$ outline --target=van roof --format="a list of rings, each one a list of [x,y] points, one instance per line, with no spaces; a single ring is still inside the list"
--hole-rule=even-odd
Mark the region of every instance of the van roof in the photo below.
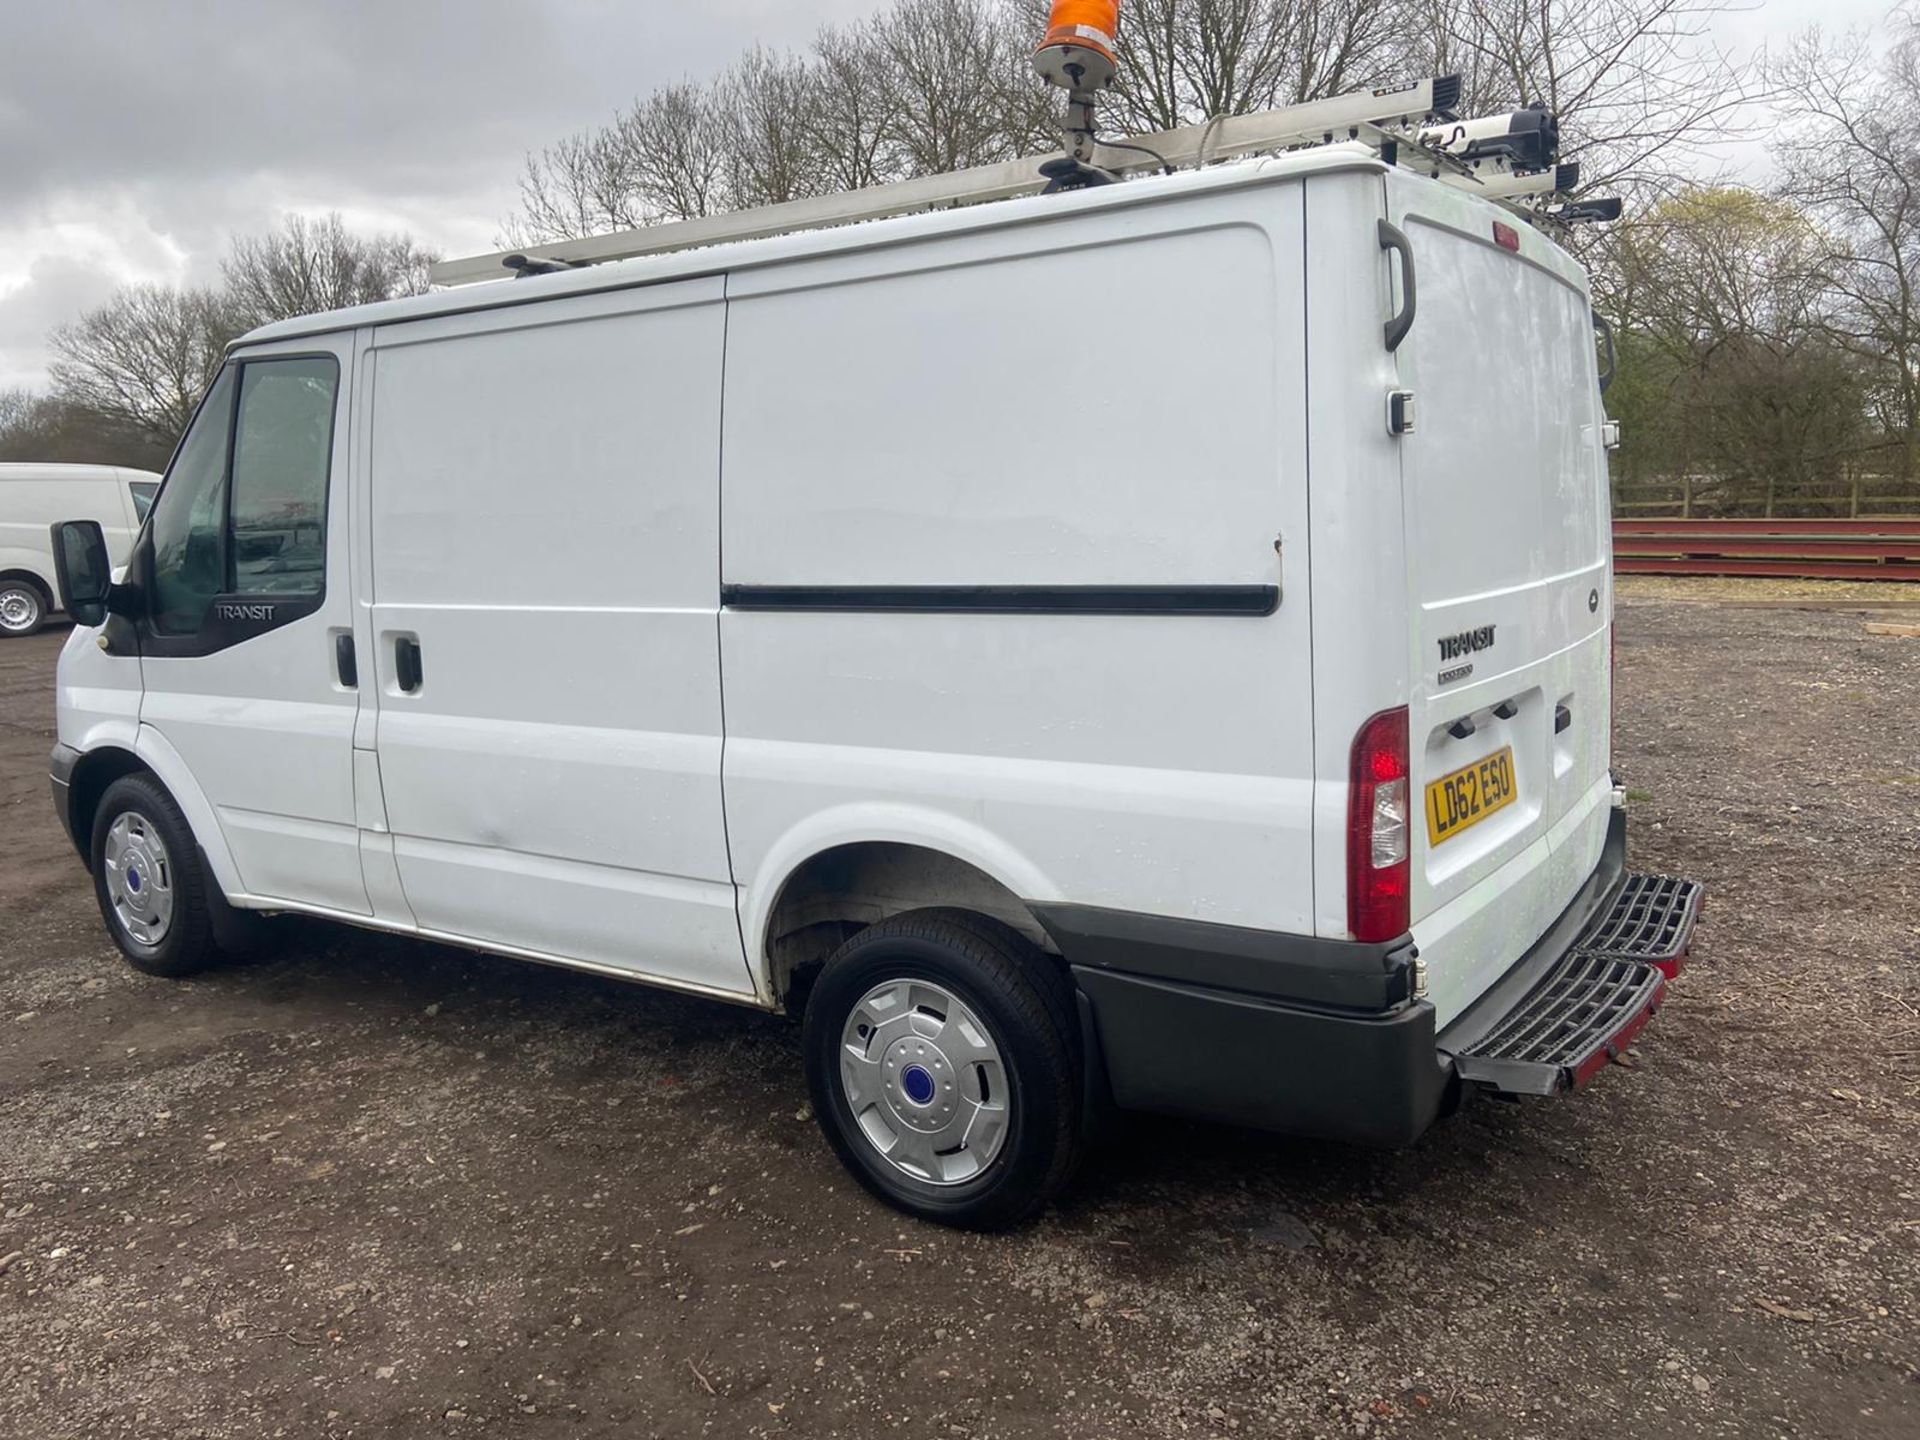
[[[155,473],[129,467],[91,464],[69,463],[0,462],[0,480],[73,480],[126,478],[160,480],[160,476]]]
[[[718,274],[825,255],[880,248],[934,236],[1037,223],[1089,211],[1158,202],[1190,195],[1273,183],[1303,174],[1342,170],[1387,168],[1373,149],[1356,143],[1342,143],[1050,196],[1035,195],[715,245],[667,254],[599,263],[573,270],[474,285],[274,322],[238,338],[229,349],[297,337]]]

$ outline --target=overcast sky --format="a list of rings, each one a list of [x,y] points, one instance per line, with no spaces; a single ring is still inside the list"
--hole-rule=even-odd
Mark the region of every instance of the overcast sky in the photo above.
[[[509,210],[524,153],[603,120],[658,83],[717,70],[755,40],[777,47],[804,45],[820,25],[869,13],[881,0],[134,0],[0,0],[0,387],[44,384],[45,334],[130,280],[209,282],[232,234],[269,230],[287,214],[338,211],[357,229],[402,229],[448,256],[489,250]],[[1831,27],[1876,20],[1888,10],[1887,0],[1768,0],[1722,24],[1727,42],[1744,48],[1816,21]]]

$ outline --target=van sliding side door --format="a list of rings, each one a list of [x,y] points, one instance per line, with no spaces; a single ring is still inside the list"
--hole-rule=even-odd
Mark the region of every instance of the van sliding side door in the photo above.
[[[407,322],[375,331],[368,466],[371,604],[362,676],[377,707],[377,771],[391,837],[367,848],[370,879],[377,849],[387,850],[405,904],[422,932],[736,996],[753,994],[737,928],[720,793],[718,481],[724,298],[720,279],[702,279]]]

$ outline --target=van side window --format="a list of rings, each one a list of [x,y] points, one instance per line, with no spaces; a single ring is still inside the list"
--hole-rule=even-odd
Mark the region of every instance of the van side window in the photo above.
[[[159,487],[156,482],[130,482],[129,487],[137,522],[144,522],[151,509]]]
[[[324,592],[325,519],[339,366],[328,356],[251,361],[226,369],[210,391],[153,507],[152,625],[159,634],[184,635],[199,631],[213,598],[222,595],[318,596]]]
[[[250,362],[242,366],[237,435],[233,457],[230,512],[231,589],[235,594],[318,595],[324,590],[325,518],[338,368],[331,356]]]
[[[222,590],[226,566],[225,544],[226,474],[236,372],[230,367],[219,375],[181,446],[154,507],[151,522],[153,556],[151,620],[155,630],[163,634],[187,634],[199,629],[211,599]]]

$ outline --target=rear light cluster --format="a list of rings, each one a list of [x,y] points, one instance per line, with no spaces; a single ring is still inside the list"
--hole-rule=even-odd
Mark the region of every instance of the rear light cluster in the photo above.
[[[1404,706],[1372,716],[1362,727],[1352,749],[1349,796],[1347,885],[1348,927],[1357,941],[1376,943],[1395,939],[1409,930],[1411,861],[1409,713]]]

